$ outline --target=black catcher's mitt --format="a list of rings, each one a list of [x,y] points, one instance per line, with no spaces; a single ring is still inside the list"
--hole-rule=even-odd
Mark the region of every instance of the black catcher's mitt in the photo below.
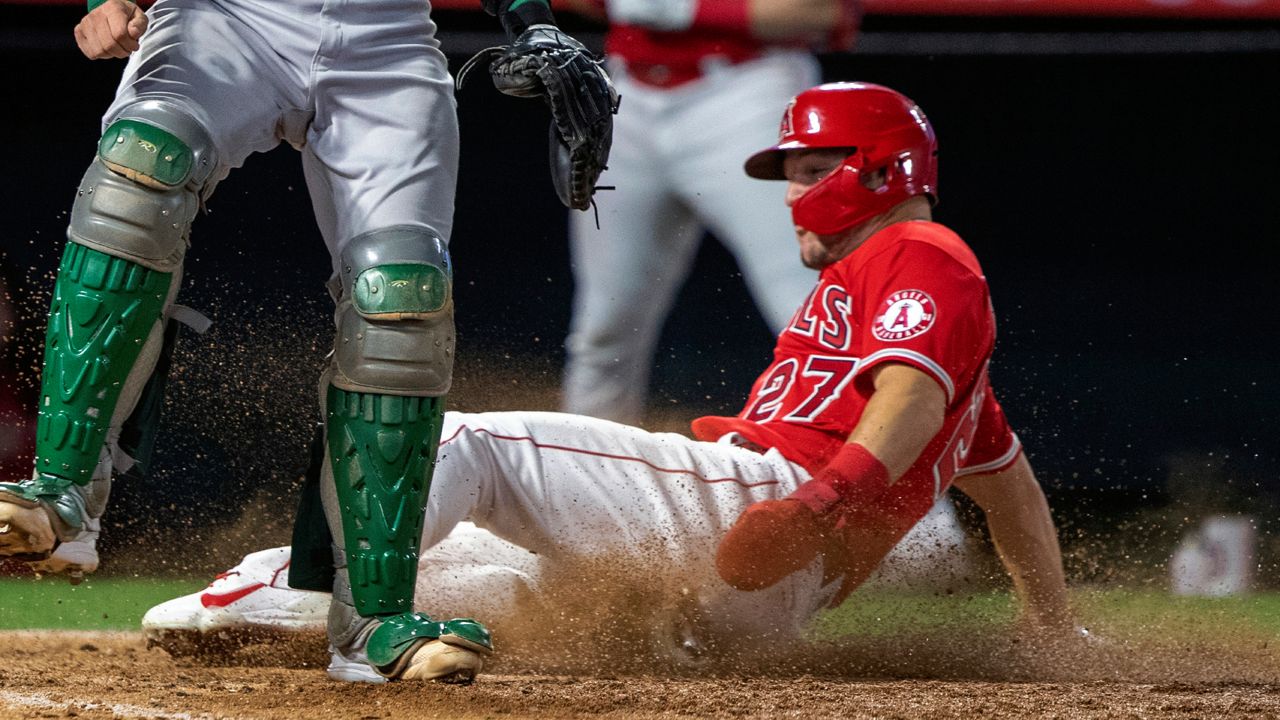
[[[489,68],[495,87],[502,92],[517,97],[544,97],[552,113],[550,152],[552,178],[558,197],[568,207],[581,210],[590,209],[599,176],[606,167],[612,139],[612,115],[618,111],[619,97],[602,65],[582,44],[553,25],[537,24],[525,29],[511,45],[486,49],[469,60],[459,72],[457,82],[459,89],[470,70],[481,61],[489,59]]]

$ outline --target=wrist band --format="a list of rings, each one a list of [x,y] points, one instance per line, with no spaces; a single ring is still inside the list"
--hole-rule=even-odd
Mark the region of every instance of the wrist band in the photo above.
[[[873,454],[859,443],[847,443],[823,469],[813,478],[831,487],[841,500],[857,506],[863,505],[887,490],[891,482],[886,466]]]
[[[514,0],[502,3],[497,14],[499,19],[510,39],[514,39],[530,26],[541,24],[556,26],[556,22],[548,0]]]

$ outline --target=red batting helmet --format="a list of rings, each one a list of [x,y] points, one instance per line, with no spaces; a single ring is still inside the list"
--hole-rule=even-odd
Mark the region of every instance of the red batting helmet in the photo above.
[[[814,148],[854,148],[841,166],[812,187],[792,204],[794,224],[819,234],[835,234],[852,227],[916,195],[926,195],[937,201],[937,144],[935,134],[925,115],[912,100],[889,88],[871,83],[845,82],[820,85],[800,93],[787,106],[780,127],[778,143],[749,157],[744,166],[748,175],[762,179],[784,179],[783,159],[787,150]],[[872,191],[860,182],[861,174],[884,169],[886,184]]]

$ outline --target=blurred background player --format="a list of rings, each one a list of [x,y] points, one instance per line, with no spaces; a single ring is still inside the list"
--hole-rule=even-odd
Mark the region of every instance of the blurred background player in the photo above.
[[[741,640],[794,641],[819,609],[841,603],[890,553],[953,482],[984,511],[993,540],[1022,600],[1027,627],[1044,637],[1074,637],[1056,532],[1039,485],[988,384],[986,370],[994,344],[994,320],[985,279],[971,251],[953,232],[931,221],[931,201],[936,198],[936,140],[923,112],[903,95],[882,86],[843,82],[802,92],[788,108],[778,144],[751,157],[746,170],[755,177],[784,179],[803,261],[821,272],[819,284],[778,339],[773,363],[759,376],[739,416],[698,418],[693,425],[697,440],[570,414],[523,412],[447,414],[421,569],[434,602],[442,585],[454,587],[454,600],[516,622],[530,613],[521,593],[540,594],[563,567],[587,569],[575,592],[599,598],[612,583],[628,582],[667,593],[655,616],[631,604],[609,619],[611,631],[622,623],[668,639],[673,658]],[[315,599],[271,583],[289,554],[279,549],[254,554],[206,591],[158,605],[143,618],[147,634],[163,643],[209,631],[306,623]],[[210,609],[220,597],[236,599]]]
[[[337,305],[335,349],[321,384],[334,482],[322,493],[337,566],[329,622],[332,651],[354,670],[342,679],[471,679],[492,647],[486,628],[471,620],[439,622],[413,610],[417,552],[453,362],[453,277],[447,246],[452,228],[459,148],[454,85],[424,2],[391,0],[339,6],[319,0],[286,3],[245,0],[158,0],[147,13],[126,0],[90,0],[89,11],[75,29],[76,44],[91,59],[130,57],[114,100],[103,118],[103,136],[77,193],[49,316],[33,473],[28,480],[0,483],[0,554],[39,564],[41,569],[81,574],[97,569],[96,542],[113,475],[132,464],[119,445],[120,432],[161,356],[165,324],[179,290],[191,223],[218,183],[251,154],[288,142],[300,150],[317,222],[332,261],[331,293]],[[596,65],[579,43],[558,31],[546,0],[482,0],[513,41],[509,55],[531,61],[552,50],[574,53],[565,66]]]
[[[634,424],[642,422],[657,341],[677,294],[693,264],[702,235],[710,229],[735,258],[753,299],[772,332],[779,332],[816,281],[813,272],[791,259],[778,258],[776,242],[792,232],[776,187],[750,181],[739,171],[741,159],[773,138],[779,109],[794,95],[820,81],[820,69],[811,48],[846,49],[852,44],[858,18],[855,0],[573,0],[564,6],[607,21],[606,63],[625,104],[614,126],[613,151],[600,184],[618,188],[598,195],[599,227],[591,214],[572,214],[570,236],[575,292],[563,382],[562,410]]]
[[[779,333],[817,280],[813,271],[791,258],[779,258],[775,242],[793,231],[776,186],[752,181],[740,171],[741,159],[770,141],[777,128],[777,108],[821,79],[813,49],[844,50],[851,48],[857,29],[859,4],[853,0],[573,0],[564,6],[608,23],[605,45],[607,67],[627,105],[615,122],[612,154],[601,184],[618,188],[598,195],[599,225],[590,214],[572,213],[569,221],[571,260],[576,283],[560,409],[629,424],[642,424],[660,331],[692,266],[702,237],[709,229],[734,256],[750,293],[772,333]],[[964,533],[952,503],[939,502],[930,521],[941,531],[934,539],[959,555]],[[936,565],[934,553],[915,552],[919,566]],[[680,308],[683,313],[711,313],[709,308]]]

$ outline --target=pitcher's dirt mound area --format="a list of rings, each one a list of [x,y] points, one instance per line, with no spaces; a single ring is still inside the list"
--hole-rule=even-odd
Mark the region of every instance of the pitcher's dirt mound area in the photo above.
[[[786,675],[680,672],[669,676],[610,676],[599,673],[564,675],[540,674],[518,667],[518,661],[498,659],[493,670],[471,686],[397,683],[379,686],[338,684],[325,679],[315,636],[302,643],[246,648],[216,664],[174,658],[160,649],[147,649],[141,635],[129,633],[0,632],[5,667],[0,672],[0,718],[229,718],[359,720],[415,718],[546,718],[600,716],[616,718],[944,718],[1041,717],[1064,718],[1280,718],[1280,690],[1271,661],[1249,669],[1249,656],[1270,658],[1270,653],[1246,652],[1229,663],[1206,667],[1189,647],[1153,663],[1081,670],[1079,679],[991,680],[998,662],[979,663],[967,673],[963,667],[924,664],[925,674],[937,669],[934,679],[901,672],[910,662],[892,661],[878,665],[889,672],[876,678],[864,656],[859,672],[840,673],[832,664],[839,653],[921,652],[926,644],[913,640],[862,647],[828,648],[826,658],[807,667],[788,663]],[[1031,670],[1011,667],[1007,677],[1019,678]],[[1158,682],[1154,676],[1174,674]]]

